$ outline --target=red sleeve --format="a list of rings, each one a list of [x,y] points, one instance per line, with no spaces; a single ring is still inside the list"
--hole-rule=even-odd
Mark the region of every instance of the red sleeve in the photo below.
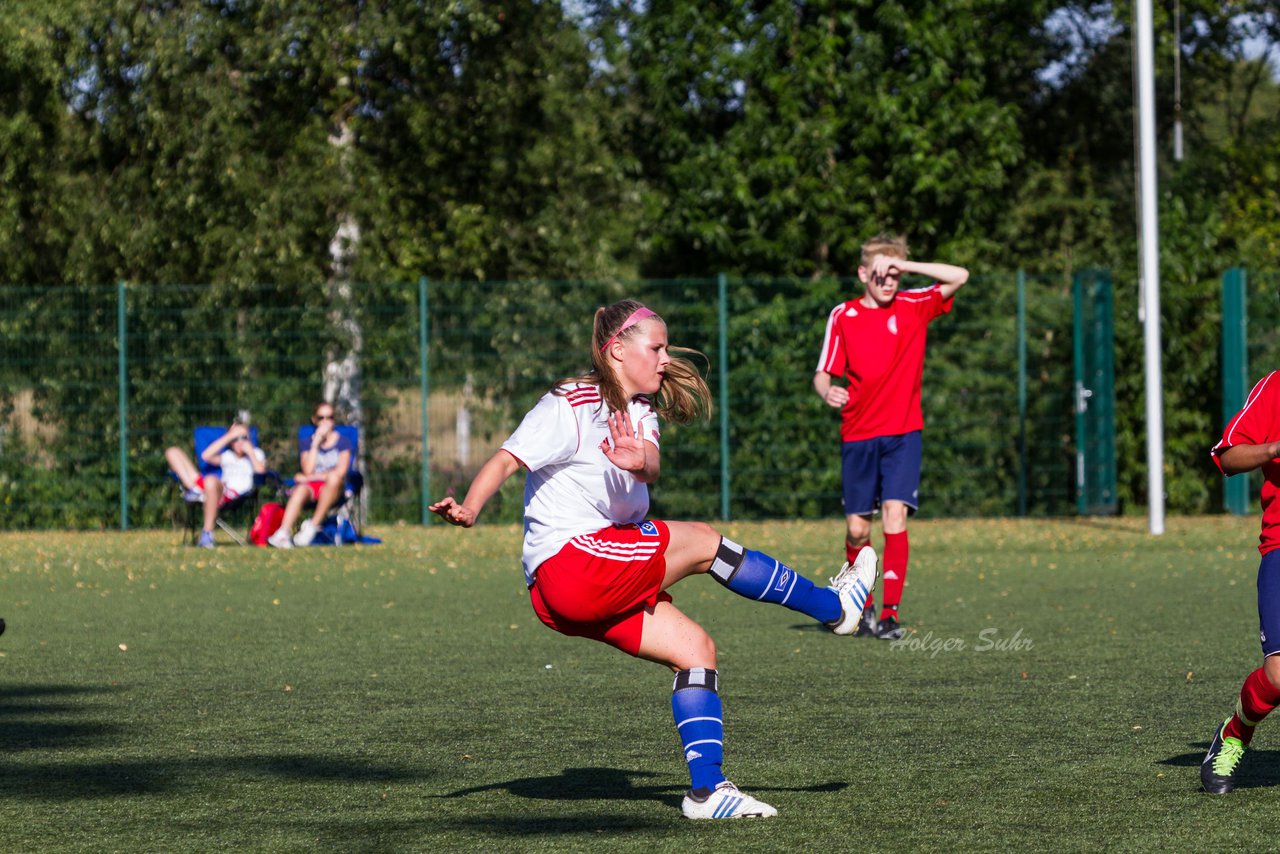
[[[950,312],[954,304],[954,295],[946,297],[942,295],[939,283],[935,283],[932,287],[932,294],[934,298],[929,304],[931,311],[928,316],[928,320],[932,320],[942,315]]]
[[[1218,469],[1222,471],[1220,456],[1225,450],[1236,445],[1256,445],[1276,441],[1280,433],[1280,372],[1272,372],[1262,379],[1251,391],[1244,406],[1225,426],[1222,438],[1211,450],[1211,456]]]

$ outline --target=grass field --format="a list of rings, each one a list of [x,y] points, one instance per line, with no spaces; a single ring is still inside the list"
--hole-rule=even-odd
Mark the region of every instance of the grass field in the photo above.
[[[1146,535],[1146,520],[920,521],[912,527],[912,565],[903,619],[917,633],[905,644],[831,636],[789,610],[741,600],[704,577],[676,586],[676,601],[717,639],[726,720],[726,770],[744,789],[779,807],[777,820],[695,824],[679,817],[679,799],[688,781],[670,717],[670,675],[600,645],[548,632],[534,618],[519,574],[517,529],[382,528],[383,546],[276,550],[223,548],[211,553],[180,547],[177,532],[0,535],[0,614],[9,624],[0,641],[0,851],[166,851],[249,850],[434,851],[449,850],[772,851],[913,850],[1263,850],[1276,848],[1270,822],[1280,801],[1280,737],[1263,725],[1232,796],[1217,799],[1198,792],[1198,768],[1213,726],[1232,709],[1241,678],[1257,665],[1255,518],[1170,519],[1164,537]],[[813,578],[833,571],[840,521],[730,524],[721,529],[734,539],[782,558]]]

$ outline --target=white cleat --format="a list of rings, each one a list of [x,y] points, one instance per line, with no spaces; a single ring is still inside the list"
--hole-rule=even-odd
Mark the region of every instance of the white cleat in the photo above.
[[[697,800],[691,792],[686,793],[682,803],[682,812],[685,817],[691,819],[727,819],[747,817],[765,818],[777,816],[777,809],[742,792],[733,783],[726,780],[718,785],[703,800]]]
[[[310,519],[303,521],[297,534],[295,534],[292,540],[293,545],[302,547],[309,546],[314,539],[318,531],[317,527]]]
[[[865,604],[878,575],[878,560],[875,550],[869,545],[863,547],[852,564],[846,562],[834,578],[830,579],[830,586],[839,596],[843,609],[841,617],[837,621],[827,624],[836,635],[850,635],[857,631]]]

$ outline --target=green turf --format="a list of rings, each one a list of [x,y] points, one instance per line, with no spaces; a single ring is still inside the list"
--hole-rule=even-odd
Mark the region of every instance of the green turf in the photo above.
[[[1198,765],[1214,725],[1232,709],[1241,679],[1259,663],[1254,596],[1256,519],[1170,519],[1164,537],[1149,537],[1144,520],[916,522],[912,528],[912,568],[902,620],[917,633],[912,644],[834,637],[786,609],[743,601],[704,577],[677,584],[676,601],[717,639],[726,720],[726,770],[742,787],[779,807],[777,820],[695,824],[679,817],[679,800],[687,781],[670,717],[670,675],[598,644],[559,636],[536,623],[521,582],[516,529],[384,528],[384,546],[275,550],[222,548],[212,553],[177,546],[177,533],[0,535],[0,718],[0,851],[365,850],[839,851],[844,850],[1261,850],[1275,847],[1270,823],[1280,792],[1280,739],[1263,726],[1233,795],[1217,799],[1198,792]],[[725,534],[784,559],[813,578],[832,572],[842,532],[836,522],[727,524]]]

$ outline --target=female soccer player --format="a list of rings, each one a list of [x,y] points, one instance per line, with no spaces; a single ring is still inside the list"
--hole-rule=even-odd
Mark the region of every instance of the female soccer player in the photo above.
[[[595,311],[591,371],[558,381],[478,472],[461,505],[448,497],[429,508],[452,524],[471,527],[485,504],[517,469],[525,468],[523,566],[534,610],[545,625],[564,634],[598,640],[636,657],[668,666],[675,674],[671,706],[692,780],[681,810],[690,819],[773,817],[777,809],[739,791],[722,773],[723,728],[715,645],[704,629],[674,606],[667,589],[683,578],[703,572],[741,596],[786,606],[822,622],[843,636],[856,630],[865,599],[876,578],[876,554],[868,546],[825,587],[819,587],[775,559],[731,542],[706,523],[647,520],[648,488],[660,475],[659,415],[680,424],[710,414],[710,390],[693,365],[677,354],[692,352],[668,346],[665,321],[638,302],[626,300]]]

